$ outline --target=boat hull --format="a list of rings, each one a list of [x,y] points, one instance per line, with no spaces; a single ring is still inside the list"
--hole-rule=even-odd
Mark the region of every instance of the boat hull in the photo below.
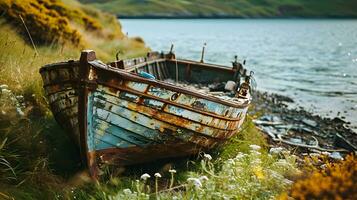
[[[145,79],[127,71],[113,68],[95,60],[89,51],[82,54],[80,62],[64,63],[45,67],[41,72],[44,82],[44,87],[53,113],[57,121],[69,132],[80,147],[82,155],[85,159],[92,175],[97,176],[99,163],[117,164],[122,166],[151,161],[162,158],[186,156],[211,149],[223,143],[229,138],[238,133],[239,129],[243,122],[251,99],[239,99],[235,103],[223,101],[217,98],[195,92],[156,80]],[[224,68],[224,76],[228,76],[227,70]]]

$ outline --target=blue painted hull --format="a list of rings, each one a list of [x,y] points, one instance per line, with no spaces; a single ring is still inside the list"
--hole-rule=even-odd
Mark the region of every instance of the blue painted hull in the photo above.
[[[168,59],[156,59],[151,65],[146,58],[144,65],[141,61],[134,61],[134,66],[122,67],[125,69],[117,69],[90,58],[91,55],[87,53],[85,58],[78,62],[56,64],[44,67],[41,71],[44,82],[44,86],[52,111],[58,122],[68,130],[79,145],[92,174],[96,174],[98,163],[114,163],[120,165],[126,165],[154,160],[159,158],[181,156],[195,153],[213,148],[222,143],[227,139],[238,133],[247,111],[250,100],[249,96],[234,98],[234,101],[225,100],[188,90],[184,88],[157,80],[141,77],[133,72],[140,70],[153,73],[157,77],[164,79],[172,70],[172,61]],[[236,71],[208,65],[204,69],[205,77],[209,77],[217,71],[221,71],[221,75],[212,76],[216,80],[221,81],[231,77]],[[190,77],[197,69],[187,74],[187,70],[204,64],[183,62],[176,63],[176,71],[194,81],[208,81],[204,78]],[[179,71],[177,66],[182,66]]]

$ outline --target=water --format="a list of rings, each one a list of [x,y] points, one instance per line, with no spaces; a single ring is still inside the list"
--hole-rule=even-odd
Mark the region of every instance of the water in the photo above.
[[[247,68],[254,71],[259,90],[272,92],[288,96],[294,99],[298,105],[303,107],[309,111],[325,117],[334,117],[339,116],[352,123],[352,127],[357,131],[357,20],[265,20],[221,19],[179,19],[175,20],[153,19],[126,19],[121,21],[125,32],[128,32],[129,36],[141,36],[153,50],[163,50],[168,51],[172,42],[175,46],[175,52],[177,56],[196,60],[200,60],[200,54],[203,43],[207,42],[205,61],[210,62],[231,65],[234,55],[238,55],[240,59],[247,59]]]

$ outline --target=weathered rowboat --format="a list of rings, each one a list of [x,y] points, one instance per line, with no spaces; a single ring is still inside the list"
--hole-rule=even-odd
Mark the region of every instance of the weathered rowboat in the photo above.
[[[107,64],[97,60],[94,51],[86,50],[81,53],[80,60],[57,63],[44,66],[40,70],[44,84],[44,88],[50,107],[57,122],[67,130],[79,146],[84,163],[88,166],[91,175],[96,178],[98,174],[99,165],[105,163],[120,165],[127,165],[145,162],[162,158],[183,156],[197,153],[202,150],[212,149],[237,133],[244,120],[251,98],[249,93],[250,85],[250,77],[239,62],[233,62],[233,67],[227,67],[186,60],[176,59],[175,55],[171,52],[167,54],[150,53],[145,57],[117,61]],[[234,96],[233,100],[225,100],[211,95],[189,90],[176,85],[165,82],[168,78],[199,84],[204,84],[216,82],[232,82],[236,85],[232,91]],[[245,81],[240,85],[240,79],[245,76]]]

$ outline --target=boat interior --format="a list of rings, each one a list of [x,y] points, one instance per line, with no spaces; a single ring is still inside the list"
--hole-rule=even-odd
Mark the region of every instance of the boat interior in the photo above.
[[[112,67],[115,68],[123,69],[130,72],[135,73],[145,78],[154,79],[164,81],[170,79],[176,82],[183,82],[193,84],[205,84],[220,83],[230,81],[236,82],[239,76],[242,72],[239,67],[244,68],[238,63],[233,62],[233,66],[230,68],[226,66],[216,65],[204,63],[203,61],[199,62],[179,59],[175,59],[175,55],[171,53],[166,54],[155,52],[151,52],[145,57],[116,61],[108,64]]]

